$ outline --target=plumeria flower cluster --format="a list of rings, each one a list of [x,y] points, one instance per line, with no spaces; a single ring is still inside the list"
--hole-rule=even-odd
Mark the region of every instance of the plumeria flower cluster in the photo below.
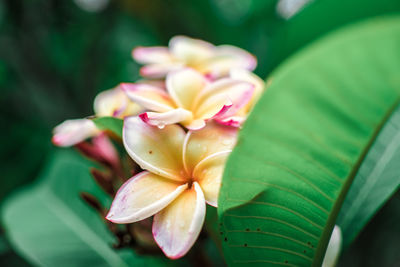
[[[110,116],[124,119],[122,142],[127,153],[140,167],[141,171],[123,183],[116,194],[106,219],[116,224],[131,224],[153,216],[152,232],[154,239],[165,255],[172,259],[180,258],[188,252],[196,240],[202,228],[205,217],[206,203],[217,208],[219,190],[226,160],[236,141],[237,132],[265,88],[264,82],[252,72],[256,66],[256,58],[249,53],[239,48],[227,45],[215,46],[207,42],[182,36],[178,36],[171,39],[168,47],[138,47],[133,50],[132,54],[135,61],[144,64],[139,73],[148,80],[134,83],[122,83],[115,88],[101,93],[96,97],[94,105],[95,117]],[[60,146],[80,145],[85,139],[92,138],[93,154],[99,153],[99,159],[106,159],[117,164],[115,158],[116,153],[104,139],[105,133],[99,130],[90,118],[66,121],[54,129],[53,143]]]

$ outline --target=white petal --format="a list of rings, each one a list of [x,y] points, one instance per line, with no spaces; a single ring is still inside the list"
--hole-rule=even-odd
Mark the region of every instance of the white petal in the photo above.
[[[216,78],[226,76],[228,75],[230,70],[234,68],[243,68],[249,70],[254,70],[257,64],[257,61],[255,57],[246,51],[237,47],[228,45],[222,45],[217,47],[213,57],[208,60],[203,62],[199,68],[203,74],[205,73],[212,78]]]
[[[143,66],[140,70],[140,74],[144,77],[153,78],[164,78],[168,73],[179,69],[183,67],[185,63],[179,62],[173,62],[169,63],[161,63],[151,64]]]
[[[242,68],[243,69],[235,68],[237,69],[232,69],[230,72],[230,77],[236,80],[239,80],[248,82],[254,85],[254,91],[253,96],[251,100],[244,108],[244,113],[246,113],[242,115],[246,115],[248,111],[252,108],[261,96],[264,91],[266,86],[264,81],[259,77],[255,74],[247,70]]]
[[[186,128],[192,131],[199,130],[205,127],[206,125],[206,121],[203,119],[196,119],[198,120],[193,120],[187,123],[185,121],[183,124]]]
[[[253,85],[247,82],[234,80],[229,78],[224,78],[212,83],[201,92],[196,100],[193,110],[195,120],[200,118],[207,119],[212,118],[218,114],[218,118],[222,118],[232,116],[250,101],[254,90]],[[224,110],[223,114],[221,114],[221,110]],[[226,110],[222,109],[226,106]]]
[[[141,83],[122,83],[120,86],[122,89],[131,100],[140,105],[144,108],[150,110],[160,112],[164,112],[169,111],[175,108],[175,105],[166,92],[162,89],[149,84]]]
[[[127,116],[135,115],[141,110],[140,106],[132,102],[121,89],[118,87],[113,89],[107,90],[102,92],[97,95],[94,101],[94,110],[96,115],[100,117],[107,116],[112,116],[121,118]]]
[[[151,125],[156,126],[161,129],[165,127],[167,125],[178,123],[185,121],[191,121],[193,117],[192,112],[189,111],[181,108],[177,108],[179,109],[173,109],[173,110],[162,113],[148,112],[140,114],[139,117],[145,122]]]
[[[189,131],[185,138],[184,149],[184,155],[183,153],[185,168],[188,174],[192,173],[195,167],[199,162],[213,154],[221,152],[226,151],[230,152],[236,143],[237,132],[238,132],[237,128],[229,127],[212,122],[209,122],[207,126],[200,130],[194,131]]]
[[[164,47],[157,46],[153,47],[137,47],[132,51],[132,55],[134,59],[138,62],[142,64],[148,64],[159,63],[170,62],[172,61],[172,57],[167,47]]]
[[[328,245],[322,265],[322,267],[334,267],[340,254],[341,247],[342,243],[342,236],[341,231],[339,226],[335,225],[329,242]]]
[[[154,174],[147,172],[141,172],[124,183],[119,190],[116,195],[109,212],[106,218],[115,223],[131,223],[142,220],[155,214],[167,206],[187,188],[187,184],[182,185]]]
[[[65,147],[71,146],[81,142],[88,138],[92,137],[100,133],[100,132],[96,127],[93,121],[86,119],[75,119],[73,120],[67,120],[60,124],[54,128],[53,133],[52,141],[55,145]]]
[[[200,233],[205,217],[205,201],[203,193],[197,182],[194,182],[191,189],[186,190],[169,205],[160,212],[155,215],[153,223],[153,235],[156,242],[168,258],[175,259],[180,258],[186,254],[194,244]]]
[[[222,178],[225,165],[227,158],[231,151],[224,151],[217,153],[213,154],[199,162],[194,169],[193,174],[194,179],[198,182],[204,193],[205,198],[208,204],[217,207],[218,201],[218,196],[221,185]]]
[[[198,62],[208,58],[212,56],[215,50],[215,46],[209,43],[202,40],[190,38],[185,36],[174,36],[170,41],[169,45],[171,52],[177,59],[182,61],[188,64],[194,64]]]
[[[161,129],[147,124],[138,117],[129,117],[124,120],[123,137],[123,142],[124,146],[131,158],[139,164],[142,168],[159,175],[168,178],[178,181],[186,181],[185,174],[182,160],[183,156],[182,151],[184,139],[186,134],[180,126],[176,125],[168,125]]]
[[[207,84],[207,81],[201,73],[189,68],[185,68],[180,70],[172,72],[167,75],[166,82],[166,86],[170,96],[178,106],[186,109],[191,111],[194,101],[197,96],[204,88]]]

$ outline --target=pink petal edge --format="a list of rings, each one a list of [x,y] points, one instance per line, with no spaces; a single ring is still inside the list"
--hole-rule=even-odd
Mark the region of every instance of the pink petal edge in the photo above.
[[[199,232],[191,235],[195,236],[196,234],[196,237],[193,242],[189,242],[189,246],[186,246],[189,248],[185,248],[182,252],[180,252],[175,255],[168,255],[164,249],[159,243],[156,238],[158,232],[156,228],[154,226],[155,220],[153,220],[152,234],[155,241],[160,248],[166,256],[170,259],[175,260],[180,258],[184,256],[191,249],[198,237],[200,233],[202,227],[204,223],[206,210],[205,209],[205,205],[206,201],[205,200],[204,195],[200,186],[197,182],[194,182],[193,185],[194,186],[197,193],[196,196],[196,209],[201,212],[199,212],[195,217],[193,220],[192,224],[189,229],[189,232],[193,232],[193,228],[197,228],[200,224],[200,231],[197,231]],[[198,199],[201,198],[200,200]]]
[[[143,171],[135,175],[126,181],[124,183],[118,190],[116,193],[113,201],[107,215],[106,215],[105,219],[117,224],[126,224],[127,222],[116,221],[115,219],[112,219],[113,214],[110,214],[112,210],[114,205],[116,205],[116,203],[115,199],[122,190],[129,184],[134,180],[139,179],[143,176],[151,172],[148,171]],[[165,205],[167,205],[170,203],[183,192],[187,188],[187,184],[183,184],[179,186],[178,185],[175,191],[168,195],[166,197],[170,198],[168,204]],[[157,201],[148,207],[152,206],[156,203],[161,201],[160,200]],[[154,215],[154,212],[153,215],[147,216],[149,217]],[[161,208],[161,209],[165,208],[165,206]]]
[[[223,120],[215,119],[216,122],[223,125],[228,126],[239,128],[242,124],[244,122],[241,122],[237,120],[231,119],[227,120]]]
[[[150,172],[147,171],[143,171],[133,176],[129,179],[123,183],[123,184],[117,191],[115,195],[116,196],[128,185],[131,180],[133,180],[142,176]],[[115,202],[113,201],[107,214],[105,218],[106,219],[114,223],[118,223],[113,220],[114,219],[109,218],[110,212],[115,204]]]
[[[230,104],[228,105],[224,105],[221,109],[221,110],[216,113],[211,119],[213,119],[223,117],[223,115],[227,113],[227,112],[233,105],[234,104]]]
[[[142,113],[138,115],[140,119],[144,122],[149,125],[151,125],[149,122],[149,118],[147,112],[143,112],[145,113]]]

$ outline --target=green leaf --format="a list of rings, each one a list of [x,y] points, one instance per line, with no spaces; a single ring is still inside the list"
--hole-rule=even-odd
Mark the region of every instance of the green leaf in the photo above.
[[[400,100],[400,77],[398,73],[400,66],[400,17],[389,17],[376,19],[354,25],[332,34],[303,50],[280,67],[272,76],[271,85],[256,106],[240,133],[238,143],[228,160],[220,193],[218,210],[225,256],[229,265],[248,264],[294,266],[320,266],[338,213],[345,196],[369,147],[386,120]]]
[[[123,125],[123,121],[124,120],[113,117],[101,117],[97,118],[94,118],[93,121],[100,130],[107,130],[113,133],[119,137],[122,138],[122,131]]]
[[[31,267],[32,265],[27,262],[16,254],[16,253],[11,250],[8,251],[2,254],[0,254],[0,260],[1,266],[8,266],[27,267]]]
[[[115,240],[107,229],[100,215],[83,202],[79,197],[79,193],[84,191],[96,196],[102,201],[104,205],[109,205],[110,201],[94,182],[88,171],[90,165],[81,157],[71,151],[65,150],[54,155],[40,183],[30,188],[26,188],[7,200],[2,211],[2,219],[7,236],[16,251],[37,266],[121,266],[162,266],[168,263],[164,258],[137,255],[130,249],[116,250],[111,247]]]
[[[9,247],[6,240],[3,235],[0,235],[0,255],[8,251],[9,249]]]
[[[287,20],[273,21],[268,21],[261,27],[265,28],[261,34],[262,37],[254,35],[249,37],[255,42],[254,46],[258,48],[256,54],[261,53],[260,64],[261,69],[266,70],[268,74],[285,59],[304,46],[329,32],[345,25],[359,21],[367,18],[400,12],[400,1],[394,0],[383,0],[379,1],[371,0],[316,0],[312,1],[301,1],[306,4],[294,16]],[[268,51],[259,51],[266,48],[259,46],[259,42],[266,42]],[[287,4],[286,8],[291,10],[291,5]],[[332,14],[340,14],[340,16],[336,16]],[[291,1],[284,1],[288,3]],[[255,22],[262,25],[257,21]]]
[[[224,1],[212,0],[210,2],[212,8],[217,14],[219,18],[229,25],[237,25],[242,23],[250,18],[255,12],[264,11],[267,9],[273,8],[277,1],[278,0],[266,0],[262,1],[254,0],[243,1],[237,0],[228,0]]]
[[[51,148],[51,144],[49,140],[51,139],[50,130],[44,129],[39,125],[33,122],[29,122],[17,117],[11,117],[6,113],[4,117],[0,119],[0,124],[3,125],[2,138],[8,141],[1,144],[0,159],[2,163],[2,173],[0,181],[0,203],[11,191],[25,183],[30,182],[37,174],[40,169],[40,165],[44,162],[45,156]]]
[[[400,160],[400,105],[389,119],[375,141],[363,162],[346,197],[338,217],[337,223],[341,228],[343,236],[343,244],[346,248],[355,238],[372,217],[383,205],[388,200],[392,194],[398,190],[400,186],[399,164]]]
[[[245,1],[235,0],[210,0],[208,1],[194,1],[187,5],[192,7],[195,14],[188,12],[189,7],[185,7],[185,12],[180,12],[176,19],[180,22],[173,25],[173,30],[169,37],[177,32],[188,32],[217,44],[230,44],[239,46],[255,54],[258,59],[257,73],[262,76],[269,74],[288,57],[306,45],[335,29],[367,18],[400,12],[400,0],[328,0],[298,1],[294,2],[289,0],[249,0]],[[278,6],[285,6],[287,10],[293,10],[297,6],[302,6],[294,16],[287,19],[283,18],[278,10]],[[180,7],[189,1],[179,1]],[[162,24],[163,29],[168,27]],[[175,6],[173,10],[179,10]],[[336,16],[331,14],[341,14]],[[160,24],[165,22],[161,20]]]
[[[20,257],[13,251],[9,245],[9,244],[3,233],[2,229],[0,229],[0,260],[1,266],[16,266],[20,267],[31,266]]]
[[[344,267],[351,267],[360,266],[365,267],[388,266],[398,266],[400,261],[400,238],[399,240],[400,230],[399,224],[400,220],[400,191],[399,191],[391,197],[391,198],[366,226],[357,238],[347,250],[343,252],[343,254],[337,266]]]

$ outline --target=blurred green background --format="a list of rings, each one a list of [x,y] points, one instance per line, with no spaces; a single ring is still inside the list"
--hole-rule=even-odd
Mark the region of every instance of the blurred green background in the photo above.
[[[92,101],[97,93],[123,82],[134,81],[139,78],[138,73],[139,66],[131,60],[131,49],[138,45],[166,45],[172,36],[180,34],[203,39],[216,44],[231,44],[239,46],[255,54],[260,62],[255,72],[264,79],[286,58],[310,42],[337,28],[365,18],[400,12],[400,1],[396,0],[231,0],[122,0],[118,1],[100,0],[19,0],[2,0],[0,4],[0,89],[1,133],[0,152],[1,161],[0,202],[16,188],[32,181],[38,176],[46,159],[57,149],[50,142],[52,127],[66,119],[84,117],[92,114]],[[400,248],[398,223],[400,219],[400,197],[398,192],[367,227],[352,247],[342,258],[342,266],[363,266],[364,261],[384,262]],[[30,266],[16,254],[5,239],[0,227],[0,266]],[[387,242],[390,249],[383,249],[379,242]]]

